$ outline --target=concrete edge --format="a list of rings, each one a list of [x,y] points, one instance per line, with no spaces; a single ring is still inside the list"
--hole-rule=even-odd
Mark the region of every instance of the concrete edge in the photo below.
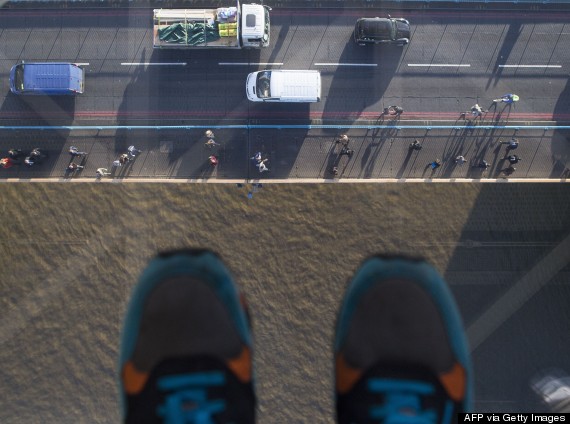
[[[494,178],[482,179],[460,178],[438,178],[434,179],[426,178],[403,178],[399,179],[391,178],[365,179],[333,179],[311,178],[285,179],[211,179],[191,178],[187,179],[181,178],[166,179],[156,178],[106,178],[98,180],[94,177],[89,178],[85,177],[79,177],[75,178],[8,178],[0,179],[0,183],[110,183],[114,184],[131,183],[157,183],[180,184],[184,183],[213,184],[318,184],[322,183],[329,184],[368,184],[419,183],[529,183],[570,183],[570,178]]]

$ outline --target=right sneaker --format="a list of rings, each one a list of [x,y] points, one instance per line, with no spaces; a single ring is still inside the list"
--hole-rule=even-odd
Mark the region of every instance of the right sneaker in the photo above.
[[[470,411],[472,396],[472,376],[470,355],[461,319],[453,297],[446,283],[433,267],[423,260],[400,257],[375,256],[365,261],[357,271],[349,285],[338,317],[334,348],[337,422],[341,424],[359,423],[412,424],[450,424],[455,422],[456,413]]]
[[[198,423],[205,424],[254,423],[256,402],[253,385],[252,348],[249,319],[244,299],[240,296],[231,276],[219,257],[209,250],[179,250],[160,254],[150,262],[133,291],[124,322],[120,349],[119,374],[123,421],[127,423]]]

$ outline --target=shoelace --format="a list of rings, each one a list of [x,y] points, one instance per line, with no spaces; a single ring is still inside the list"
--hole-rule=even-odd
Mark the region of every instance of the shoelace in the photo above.
[[[385,424],[430,424],[439,423],[436,411],[432,409],[423,409],[422,404],[422,396],[433,395],[436,389],[430,384],[420,381],[408,381],[402,380],[373,378],[368,381],[368,390],[373,393],[382,394],[384,398],[384,405],[376,405],[371,407],[369,412],[371,418]],[[450,401],[446,406],[443,418],[441,423],[450,423],[453,406]]]
[[[207,397],[207,389],[210,387],[221,386],[225,383],[225,375],[221,372],[210,372],[196,373],[163,377],[158,380],[158,387],[160,391],[167,393],[164,404],[158,406],[157,412],[158,416],[162,417],[165,424],[214,424],[213,415],[217,414],[225,409],[226,405],[223,400],[209,400]]]

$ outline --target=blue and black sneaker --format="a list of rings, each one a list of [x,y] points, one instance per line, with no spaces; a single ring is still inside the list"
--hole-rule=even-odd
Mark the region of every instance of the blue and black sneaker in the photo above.
[[[133,292],[124,323],[119,361],[120,387],[124,423],[198,423],[202,424],[233,423],[253,424],[255,420],[255,399],[252,370],[252,343],[248,313],[244,299],[240,296],[231,276],[218,256],[208,250],[179,250],[160,254],[148,264]]]
[[[461,318],[448,286],[434,268],[421,259],[376,256],[364,261],[349,284],[338,318],[334,348],[337,422],[341,424],[383,423],[388,424],[453,424],[457,412],[470,412],[472,396],[472,376],[470,356]]]

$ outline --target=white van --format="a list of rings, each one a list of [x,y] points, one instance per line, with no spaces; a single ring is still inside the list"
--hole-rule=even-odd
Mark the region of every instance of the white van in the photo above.
[[[248,74],[246,85],[247,96],[250,101],[259,102],[319,102],[321,95],[321,79],[320,72],[315,70],[265,70]]]

